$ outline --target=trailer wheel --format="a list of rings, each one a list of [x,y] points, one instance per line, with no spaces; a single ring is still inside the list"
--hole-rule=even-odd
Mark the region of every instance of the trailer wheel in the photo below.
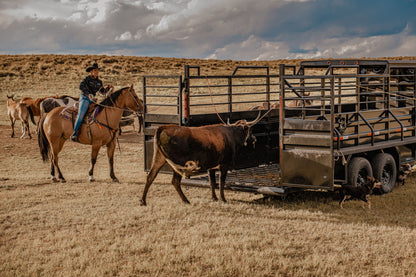
[[[373,158],[372,162],[372,166],[374,174],[375,179],[382,182],[382,191],[385,193],[391,192],[396,184],[397,173],[397,169],[395,161],[392,155],[385,153],[379,153]]]
[[[373,177],[373,173],[372,168],[370,163],[367,159],[360,157],[356,157],[351,160],[351,161],[348,167],[348,180],[349,184],[355,187],[357,187],[361,186],[365,184],[367,180],[367,176],[372,177]]]

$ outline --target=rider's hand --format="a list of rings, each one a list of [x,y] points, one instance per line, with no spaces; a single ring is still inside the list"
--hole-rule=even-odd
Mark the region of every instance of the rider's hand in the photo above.
[[[112,92],[114,90],[114,86],[112,84],[108,84],[109,91]]]
[[[88,95],[88,96],[91,101],[95,102],[96,101],[95,97],[91,94]]]

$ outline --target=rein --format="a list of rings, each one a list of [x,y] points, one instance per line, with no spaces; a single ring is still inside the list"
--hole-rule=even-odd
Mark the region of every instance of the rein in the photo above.
[[[207,76],[205,76],[206,78],[208,87],[210,94],[211,101],[212,105],[214,108],[217,116],[224,125],[227,125],[224,121],[219,114],[213,101],[212,92],[211,90],[209,81]]]
[[[109,108],[119,110],[126,111],[130,111],[134,113],[138,113],[140,112],[135,112],[132,110],[128,108],[126,109],[117,107],[116,104],[110,96],[107,97],[110,97],[110,101],[114,104],[114,106],[110,106],[99,103],[96,101],[90,99],[90,101],[98,106],[106,108]],[[129,88],[129,93],[130,95],[134,100],[139,107],[139,103],[136,99],[132,94]]]

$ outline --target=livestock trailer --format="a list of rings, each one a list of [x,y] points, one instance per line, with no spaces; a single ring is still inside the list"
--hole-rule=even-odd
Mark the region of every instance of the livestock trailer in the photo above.
[[[158,76],[143,76],[144,127],[144,169],[150,170],[153,152],[153,139],[156,128],[161,125],[174,124],[185,126],[199,126],[243,119],[252,120],[260,113],[264,116],[261,121],[252,128],[257,140],[255,148],[248,147],[239,153],[235,161],[235,168],[227,175],[227,189],[274,195],[286,194],[294,189],[333,190],[343,184],[360,185],[368,175],[382,181],[382,191],[389,192],[395,186],[401,166],[415,161],[416,133],[416,70],[416,62],[395,60],[348,60],[317,60],[301,62],[299,66],[282,64],[273,73],[268,66],[238,66],[230,75],[205,75],[199,66],[184,66],[184,75]],[[181,180],[184,185],[209,186],[206,174]],[[166,165],[162,170],[167,172],[171,169]]]

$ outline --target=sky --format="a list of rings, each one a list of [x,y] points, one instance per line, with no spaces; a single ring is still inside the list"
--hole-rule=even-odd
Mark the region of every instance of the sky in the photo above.
[[[329,58],[343,58],[416,56],[416,0],[138,0],[134,1],[120,0],[0,0],[0,54],[93,54],[211,59],[258,60]]]

